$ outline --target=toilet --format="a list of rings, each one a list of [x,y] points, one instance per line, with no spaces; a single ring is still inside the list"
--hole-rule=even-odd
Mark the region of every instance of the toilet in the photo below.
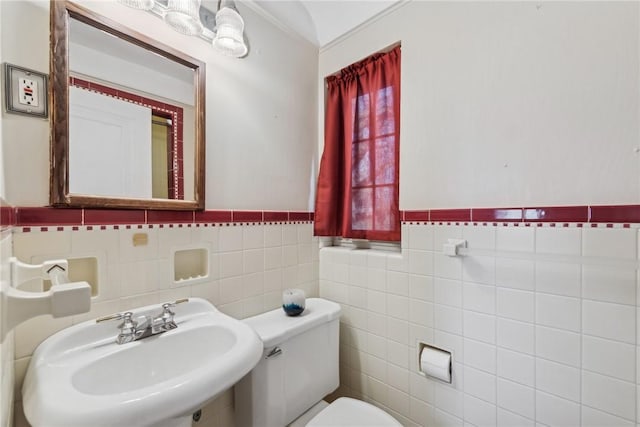
[[[235,385],[235,415],[237,427],[329,427],[366,426],[401,427],[400,423],[384,411],[370,404],[351,398],[340,398],[329,404],[321,399],[339,387],[339,326],[340,304],[319,298],[308,298],[306,302],[306,308],[300,316],[288,317],[281,308],[243,320],[253,327],[262,340],[264,348],[262,358],[255,368]]]

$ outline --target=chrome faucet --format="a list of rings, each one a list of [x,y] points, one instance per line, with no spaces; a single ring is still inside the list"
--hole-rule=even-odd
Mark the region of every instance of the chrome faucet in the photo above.
[[[116,344],[123,344],[141,339],[177,328],[174,318],[175,313],[170,309],[181,303],[188,302],[187,298],[162,304],[162,312],[156,316],[152,316],[142,315],[134,319],[134,313],[130,312],[118,313],[96,319],[96,323],[99,323],[110,320],[122,320],[122,323],[117,327],[121,330],[116,339]]]

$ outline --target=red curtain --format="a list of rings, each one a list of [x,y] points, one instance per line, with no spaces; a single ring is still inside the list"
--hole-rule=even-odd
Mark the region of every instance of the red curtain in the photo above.
[[[314,231],[317,236],[337,236],[375,240],[400,241],[399,190],[399,130],[400,108],[400,45],[388,52],[377,54],[344,69],[338,75],[327,78],[327,96],[325,118],[325,144],[320,166],[316,198]]]

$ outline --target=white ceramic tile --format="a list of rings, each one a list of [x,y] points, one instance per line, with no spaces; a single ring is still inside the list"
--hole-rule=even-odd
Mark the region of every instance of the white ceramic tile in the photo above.
[[[636,413],[636,388],[635,384],[619,380],[609,377],[586,371],[582,371],[582,403],[586,405],[626,419],[635,419]]]
[[[264,312],[264,294],[259,295],[255,296],[241,300],[242,306],[242,314],[243,318],[255,316]]]
[[[406,297],[387,294],[387,314],[390,316],[398,318],[398,319],[407,320],[409,319],[409,299]]]
[[[463,280],[467,282],[471,282],[487,284],[495,284],[495,258],[487,256],[468,256],[463,259],[462,271],[463,275]]]
[[[534,280],[534,262],[529,260],[512,259],[502,258],[496,258],[496,285],[504,287],[514,288],[524,290],[534,290],[535,281]]]
[[[583,351],[582,368],[591,371],[632,382],[636,380],[636,346],[619,342],[602,339],[586,335],[582,337]]]
[[[582,333],[622,341],[631,344],[635,344],[636,333],[635,329],[636,325],[636,309],[630,306],[608,303],[603,303],[587,300],[583,300],[582,313]]]
[[[589,228],[583,228],[583,237],[582,256],[630,259],[637,259],[637,238],[635,229],[615,228]]]
[[[386,290],[386,280],[387,274],[386,270],[379,269],[375,268],[367,268],[367,276],[366,287],[373,290],[385,292]]]
[[[230,277],[239,276],[243,274],[243,251],[238,251],[236,252],[224,252],[220,254],[220,278],[226,278]]]
[[[254,249],[243,251],[243,270],[244,274],[249,274],[264,271],[265,267],[265,253],[264,249]]]
[[[142,230],[138,229],[119,229],[119,262],[130,262],[154,259],[158,257],[158,229],[146,229]],[[147,245],[133,246],[133,236],[140,233],[147,235]],[[45,235],[49,233],[41,233]]]
[[[470,310],[490,314],[495,314],[496,288],[495,286],[489,286],[472,283],[463,283],[463,306],[465,310]]]
[[[498,406],[511,412],[530,419],[534,419],[535,409],[535,394],[534,389],[529,387],[499,378],[497,380],[497,402]]]
[[[496,407],[495,405],[475,398],[465,394],[464,399],[464,418],[465,422],[468,422],[477,427],[486,426],[495,426],[497,422],[496,417]]]
[[[287,266],[292,266],[298,264],[298,250],[297,245],[288,245],[286,246],[282,246],[282,265],[286,267]],[[348,269],[347,274],[348,276]]]
[[[349,267],[349,284],[356,286],[363,287],[367,286],[368,275],[367,274],[367,268],[362,266],[350,264]]]
[[[130,263],[120,265],[121,276],[120,277],[120,296],[128,296],[159,291],[159,279],[158,274],[159,266],[158,261],[153,260],[151,261],[141,261]]]
[[[531,420],[501,408],[497,408],[497,427],[535,427],[535,421]]]
[[[409,347],[391,340],[387,340],[387,361],[405,369],[409,369]]]
[[[493,316],[464,310],[463,315],[463,331],[465,337],[491,344],[495,344],[496,338],[496,318]]]
[[[353,306],[364,309],[367,308],[368,301],[367,298],[367,290],[356,286],[349,286],[348,295],[348,303]]]
[[[295,245],[298,243],[297,226],[296,224],[283,224],[282,227],[282,245]]]
[[[464,366],[464,392],[488,402],[495,404],[496,400],[496,376],[467,366]]]
[[[434,342],[434,332],[433,328],[429,327],[425,327],[411,323],[409,326],[409,334],[408,345],[415,348],[418,342],[426,343],[429,342]]]
[[[536,252],[544,254],[581,255],[581,228],[576,228],[538,227],[535,232],[535,238]]]
[[[269,270],[282,267],[282,251],[280,247],[274,247],[272,248],[266,248],[264,251],[264,266],[265,270]]]
[[[499,227],[496,231],[496,251],[534,252],[534,229],[530,227]]]
[[[403,414],[409,415],[409,409],[410,399],[408,394],[400,390],[396,389],[392,387],[388,387],[388,407],[397,412]]]
[[[373,291],[371,290],[366,290],[367,305],[367,309],[374,312],[384,314],[386,313],[386,307],[387,299],[386,295],[382,292]]]
[[[310,242],[313,237],[313,224],[307,223],[303,224],[297,224],[297,235],[298,243],[306,243]]]
[[[434,305],[431,303],[418,300],[411,299],[409,302],[409,321],[420,326],[429,327],[434,327]]]
[[[71,252],[78,254],[92,253],[96,251],[100,251],[106,254],[106,262],[110,265],[117,263],[119,260],[119,230],[102,230],[98,231],[92,230],[79,230],[70,232],[71,246]],[[23,234],[16,234],[14,240],[16,240]]]
[[[437,427],[462,427],[464,424],[463,420],[452,415],[446,412],[440,410],[436,408],[433,414],[433,425]]]
[[[449,351],[452,355],[453,368],[455,369],[456,363],[464,361],[464,342],[463,337],[437,330],[433,330],[434,337],[433,342],[436,347]],[[427,344],[431,344],[429,341]]]
[[[536,394],[536,420],[546,425],[553,426],[574,427],[580,425],[580,405],[562,398],[538,391]]]
[[[462,307],[462,284],[460,281],[438,278],[437,276],[434,280],[434,302],[438,304],[443,304],[456,307]]]
[[[239,251],[243,249],[243,227],[221,227],[219,230],[219,248],[221,252],[226,252]]]
[[[524,291],[506,288],[497,288],[496,292],[497,302],[497,314],[502,317],[529,322],[534,322],[534,308],[535,302],[534,297],[534,293],[529,291]]]
[[[242,284],[243,298],[248,298],[253,297],[264,294],[264,277],[262,272],[258,273],[242,275]]]
[[[409,384],[409,370],[404,368],[399,367],[393,364],[387,363],[387,382],[389,386],[397,389],[406,393],[410,393]]]
[[[386,266],[387,270],[396,271],[407,272],[409,269],[408,255],[397,253],[388,253],[387,255]]]
[[[540,326],[536,326],[536,335],[535,339],[536,351],[536,355],[543,358],[559,362],[577,367],[580,367],[581,359],[581,335],[576,333],[571,332],[558,329]]]
[[[501,347],[529,354],[534,354],[534,327],[532,324],[500,318],[498,319],[497,332],[497,344]]]
[[[582,406],[581,427],[634,427],[635,423],[592,408],[586,406]]]
[[[496,227],[475,226],[470,225],[462,227],[462,238],[466,240],[469,248],[474,249],[486,249],[491,250],[495,249],[496,239]]]
[[[278,268],[277,269],[269,270],[264,272],[264,282],[265,292],[276,291],[281,290],[283,286],[282,275],[282,269]]]
[[[497,376],[525,385],[533,387],[535,383],[535,360],[532,356],[521,353],[499,348],[497,354]]]
[[[426,403],[434,404],[435,400],[435,380],[431,380],[424,376],[415,373],[411,373],[409,378],[410,384],[410,394],[414,397]]]
[[[462,335],[462,309],[441,305],[434,305],[434,328],[447,332],[459,335]]]
[[[417,423],[422,426],[433,425],[433,413],[434,409],[422,401],[412,397],[410,401],[410,418]]]
[[[464,339],[464,364],[487,372],[492,374],[496,374],[496,346],[468,339]]]
[[[463,393],[448,385],[438,383],[435,387],[435,407],[440,409],[458,418],[462,418],[463,414]]]
[[[542,325],[570,330],[572,331],[579,332],[581,327],[580,300],[575,298],[537,293],[536,298],[536,322]]]
[[[387,264],[387,253],[383,251],[369,250],[367,252],[367,265],[369,269],[386,269],[387,267],[386,262]]]
[[[434,235],[432,227],[427,225],[410,225],[407,227],[408,235],[408,249],[429,250],[433,250],[433,241]]]
[[[428,275],[432,275],[434,271],[434,253],[430,251],[407,250],[408,268],[408,272],[412,274]]]
[[[428,301],[434,301],[434,291],[433,276],[409,275],[409,295],[411,298],[423,300]]]
[[[282,246],[282,225],[278,224],[273,224],[269,225],[265,225],[263,228],[264,238],[264,247],[277,247]]]
[[[368,263],[368,250],[359,249],[355,249],[351,251],[350,250],[349,255],[348,264],[352,266],[366,267]]]
[[[580,370],[576,368],[538,358],[536,361],[536,388],[543,391],[568,399],[578,402],[580,401]]]
[[[71,231],[56,232],[52,231],[49,232],[13,233],[13,256],[24,262],[30,262],[31,257],[41,255],[64,254],[71,252]],[[98,233],[98,231],[92,231],[92,233]],[[153,244],[152,240],[150,243]]]
[[[298,249],[298,257],[299,263],[308,263],[312,262],[312,244],[310,243],[300,243],[297,245]]]
[[[433,257],[434,261],[434,265],[433,272],[427,272],[421,274],[432,274],[438,277],[447,279],[460,280],[462,279],[462,259],[459,257],[453,257],[445,255],[441,253],[434,253]]]
[[[243,237],[242,235],[243,243],[243,249],[256,249],[265,247],[264,231],[264,227],[260,226],[242,226]]]
[[[567,296],[579,297],[581,294],[581,272],[580,265],[576,264],[549,262],[537,262],[535,266],[535,281],[536,291],[541,292]]]
[[[435,251],[441,251],[443,244],[447,243],[449,238],[458,239],[462,238],[462,226],[448,225],[433,225],[434,239],[434,243],[433,241]]]
[[[243,294],[243,279],[241,276],[239,277],[228,278],[220,280],[220,304],[227,304],[233,302],[238,301],[242,298]]]
[[[383,337],[373,333],[367,333],[367,352],[371,355],[381,359],[380,362],[382,365],[379,369],[386,374],[386,365],[385,361],[387,357],[387,340]],[[379,374],[375,376],[382,381],[386,381],[386,376],[382,376]]]
[[[398,295],[407,296],[409,295],[409,277],[407,273],[391,271],[387,271],[387,292]]]
[[[387,316],[369,311],[367,311],[367,328],[366,326],[367,331],[376,333],[382,336],[387,336]]]
[[[582,271],[582,296],[587,299],[624,304],[636,304],[636,270],[611,267],[584,265]]]

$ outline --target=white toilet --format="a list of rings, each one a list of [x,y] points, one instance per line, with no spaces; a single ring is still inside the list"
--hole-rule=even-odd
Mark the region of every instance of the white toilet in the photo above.
[[[384,411],[370,404],[352,398],[340,398],[328,405],[322,398],[335,390],[339,384],[339,327],[340,305],[320,298],[308,298],[306,302],[306,310],[299,316],[287,317],[281,308],[243,320],[254,328],[264,343],[263,357],[256,367],[235,386],[235,404],[236,426],[241,427],[297,427],[358,426],[401,427],[400,423]]]

